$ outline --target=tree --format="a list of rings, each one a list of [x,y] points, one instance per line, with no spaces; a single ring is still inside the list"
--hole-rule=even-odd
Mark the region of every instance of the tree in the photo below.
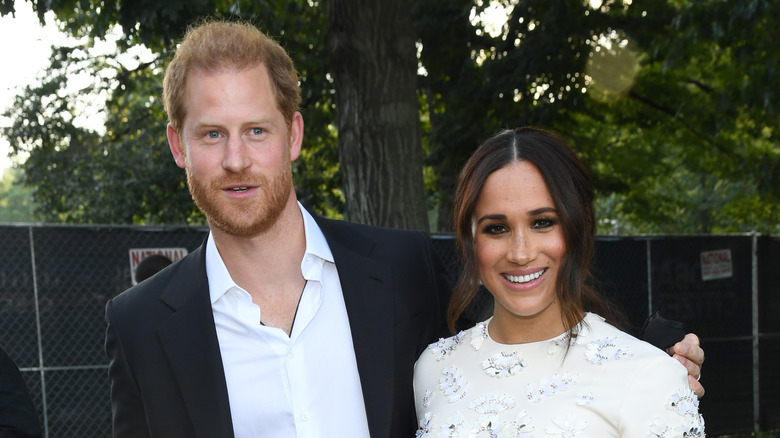
[[[119,73],[119,77],[100,77],[76,90],[70,90],[68,86],[78,75],[103,70],[104,66],[115,63],[116,56],[91,56],[86,47],[54,49],[47,81],[36,87],[28,87],[5,115],[14,122],[3,131],[15,153],[27,155],[23,181],[32,187],[38,214],[46,221],[86,223],[183,223],[200,218],[186,192],[184,178],[181,172],[170,172],[171,162],[162,128],[148,129],[165,125],[159,100],[161,77],[150,65],[160,65],[159,58],[130,72],[115,64],[111,70]],[[92,113],[94,103],[80,100],[78,96],[95,96],[108,91],[106,122],[104,134],[78,124],[79,119],[102,116]]]
[[[348,215],[352,220],[393,227],[427,229],[427,223],[422,181],[419,125],[415,103],[414,40],[408,13],[405,21],[387,20],[384,14],[393,13],[396,18],[403,17],[403,10],[393,1],[362,3],[359,9],[362,19],[369,19],[373,26],[382,25],[391,33],[384,40],[369,38],[364,41],[375,41],[388,58],[375,56],[358,70],[338,69],[335,76],[339,106],[340,158],[347,166],[342,175],[348,202]],[[207,15],[247,19],[260,25],[269,35],[280,37],[301,68],[303,89],[329,90],[327,70],[321,69],[327,57],[324,53],[323,26],[318,26],[324,16],[323,9],[316,4],[304,1],[229,2],[217,0],[197,2],[146,2],[138,0],[79,2],[68,0],[59,2],[37,2],[39,15],[49,6],[74,34],[102,38],[113,24],[119,24],[124,32],[123,46],[141,42],[154,50],[168,49],[188,25]],[[345,52],[345,44],[352,39],[331,38],[330,46],[338,56]],[[316,94],[315,107],[325,108],[330,98],[321,92]],[[334,1],[331,5],[336,16],[344,12],[349,2]],[[337,35],[338,23],[331,21],[332,35]],[[380,68],[368,69],[372,62],[383,61]],[[397,38],[405,39],[408,48],[396,44]],[[296,30],[294,37],[285,35],[287,28]],[[317,199],[312,190],[303,200]],[[361,50],[363,56],[371,55],[374,50]],[[356,3],[352,5],[352,13],[358,13]],[[371,28],[362,29],[364,38]],[[325,127],[313,129],[323,133]],[[393,56],[398,46],[400,55]],[[341,28],[349,32],[357,29]]]
[[[396,227],[428,230],[426,203],[422,175],[422,150],[416,94],[416,80],[415,43],[409,6],[405,0],[331,0],[329,18],[329,45],[331,64],[335,81],[341,171],[347,202],[347,218],[360,222]]]
[[[693,232],[776,231],[780,194],[780,150],[776,125],[779,102],[774,82],[780,61],[773,34],[778,27],[777,0],[714,1],[682,0],[567,0],[552,2],[541,0],[412,0],[408,5],[419,52],[418,100],[424,129],[421,136],[430,191],[427,197],[437,204],[437,230],[448,230],[454,182],[462,163],[482,140],[501,128],[532,124],[552,129],[566,136],[591,169],[600,199],[598,206],[604,232]],[[376,118],[383,102],[409,102],[402,97],[362,99],[363,95],[378,96],[381,89],[366,84],[386,84],[377,76],[390,70],[375,71],[360,63],[387,49],[388,40],[399,42],[404,57],[416,57],[409,49],[409,27],[398,9],[376,0],[357,11],[351,1],[307,2],[300,0],[248,2],[197,2],[184,9],[179,1],[140,7],[134,2],[101,2],[101,9],[78,9],[84,2],[67,1],[50,3],[68,28],[80,34],[103,35],[113,22],[124,25],[126,46],[138,42],[161,49],[178,36],[185,23],[207,11],[250,18],[283,41],[301,71],[308,144],[303,147],[314,155],[295,163],[301,197],[335,216],[343,210],[343,194],[331,181],[343,174],[348,205],[374,210],[375,204],[352,202],[369,187],[369,196],[380,197],[390,190],[378,180],[359,184],[355,180],[376,174],[377,163],[356,158],[366,145],[381,151],[390,143],[360,136],[378,130],[363,118],[364,113],[385,125],[391,122]],[[419,169],[416,156],[402,166],[387,165],[381,169],[385,179],[400,174],[407,183]],[[503,7],[508,19],[492,33],[482,14]],[[334,87],[337,100],[342,168],[335,161]],[[365,22],[396,38],[382,39],[362,26]],[[380,211],[383,217],[408,209],[408,205]],[[419,129],[407,117],[393,112],[407,124],[410,133]],[[396,151],[413,144],[398,137]],[[395,18],[377,22],[377,12]],[[399,89],[411,83],[405,75]],[[326,40],[329,19],[332,33]],[[394,57],[399,65],[412,65]]]
[[[772,74],[779,62],[771,29],[777,29],[776,1],[725,2],[677,1],[603,1],[598,5],[578,0],[551,2],[539,0],[489,2],[507,7],[508,19],[499,32],[490,36],[474,19],[489,3],[477,1],[469,20],[476,30],[469,34],[464,23],[470,1],[448,2],[446,6],[420,0],[417,18],[423,47],[422,58],[429,75],[422,82],[430,104],[434,163],[447,153],[446,164],[437,173],[440,185],[451,182],[458,166],[479,143],[461,144],[458,138],[468,138],[467,127],[479,126],[484,138],[500,128],[531,124],[553,129],[567,136],[591,168],[601,200],[599,211],[606,216],[604,223],[620,223],[622,230],[647,232],[726,232],[776,229],[779,151],[775,126],[777,110]],[[439,192],[445,206],[452,191]],[[462,55],[451,54],[459,50],[470,54],[471,64]],[[426,62],[426,51],[438,61]],[[631,86],[620,91],[620,82]]]
[[[27,88],[6,114],[15,123],[2,132],[11,142],[14,153],[28,154],[23,182],[33,187],[38,211],[46,220],[87,223],[203,223],[203,218],[189,199],[183,171],[172,164],[165,137],[165,119],[160,99],[163,66],[169,55],[163,46],[182,31],[186,20],[198,16],[190,14],[173,21],[151,26],[159,35],[137,33],[134,26],[125,39],[119,40],[118,53],[98,56],[88,53],[93,38],[104,37],[108,27],[84,27],[87,23],[117,20],[116,5],[107,4],[101,15],[92,10],[80,10],[80,4],[59,3],[59,19],[71,26],[75,34],[91,34],[83,46],[55,48],[43,84]],[[303,84],[302,109],[307,120],[307,143],[301,157],[294,163],[299,199],[315,211],[338,217],[343,209],[343,193],[330,185],[339,181],[334,131],[330,129],[332,117],[330,86],[325,74],[318,71],[322,66],[314,41],[324,38],[317,30],[306,33],[306,38],[295,38],[292,44],[301,44],[295,50],[309,53],[312,57],[300,56],[297,64]],[[87,111],[96,107],[95,102],[78,102],[81,96],[106,96],[105,113],[90,114],[86,117],[105,117],[105,132],[96,132],[74,123]],[[116,61],[132,42],[142,40],[158,50],[151,61],[136,61],[131,68]],[[68,90],[68,84],[82,72],[96,80],[81,90]],[[317,18],[291,10],[290,18],[316,23]],[[150,8],[134,9],[150,24]],[[257,20],[271,21],[250,9],[247,14]],[[277,34],[286,26],[282,23],[268,33]],[[171,5],[156,4],[164,12]]]

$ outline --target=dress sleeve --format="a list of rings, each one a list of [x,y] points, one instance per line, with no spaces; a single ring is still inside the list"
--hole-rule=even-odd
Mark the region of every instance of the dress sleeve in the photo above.
[[[685,368],[675,360],[665,355],[648,361],[646,365],[637,370],[626,390],[619,414],[620,422],[620,437],[705,437],[704,421],[698,410],[699,400],[689,387]]]

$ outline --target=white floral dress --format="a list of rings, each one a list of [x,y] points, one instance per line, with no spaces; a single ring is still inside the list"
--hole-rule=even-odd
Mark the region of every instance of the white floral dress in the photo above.
[[[425,350],[416,364],[414,380],[416,409],[419,422],[418,437],[705,437],[704,420],[698,412],[698,399],[688,386],[686,368],[664,352],[617,329],[595,314],[586,314],[575,341],[566,352],[567,334],[545,341],[514,345],[498,344],[487,335],[488,320],[456,335],[432,344]]]

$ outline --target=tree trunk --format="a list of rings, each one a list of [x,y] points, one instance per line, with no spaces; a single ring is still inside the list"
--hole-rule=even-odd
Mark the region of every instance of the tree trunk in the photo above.
[[[428,230],[427,210],[422,177],[422,150],[416,90],[417,63],[414,30],[407,0],[330,0],[328,43],[336,93],[338,145],[345,198],[347,219],[357,222],[397,228]]]

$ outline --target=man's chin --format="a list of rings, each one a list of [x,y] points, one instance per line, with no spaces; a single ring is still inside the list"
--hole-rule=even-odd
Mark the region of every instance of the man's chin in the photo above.
[[[270,220],[266,219],[249,222],[241,222],[233,220],[223,220],[211,218],[208,221],[211,228],[215,228],[231,236],[245,238],[251,238],[262,234],[270,229],[274,222]]]

